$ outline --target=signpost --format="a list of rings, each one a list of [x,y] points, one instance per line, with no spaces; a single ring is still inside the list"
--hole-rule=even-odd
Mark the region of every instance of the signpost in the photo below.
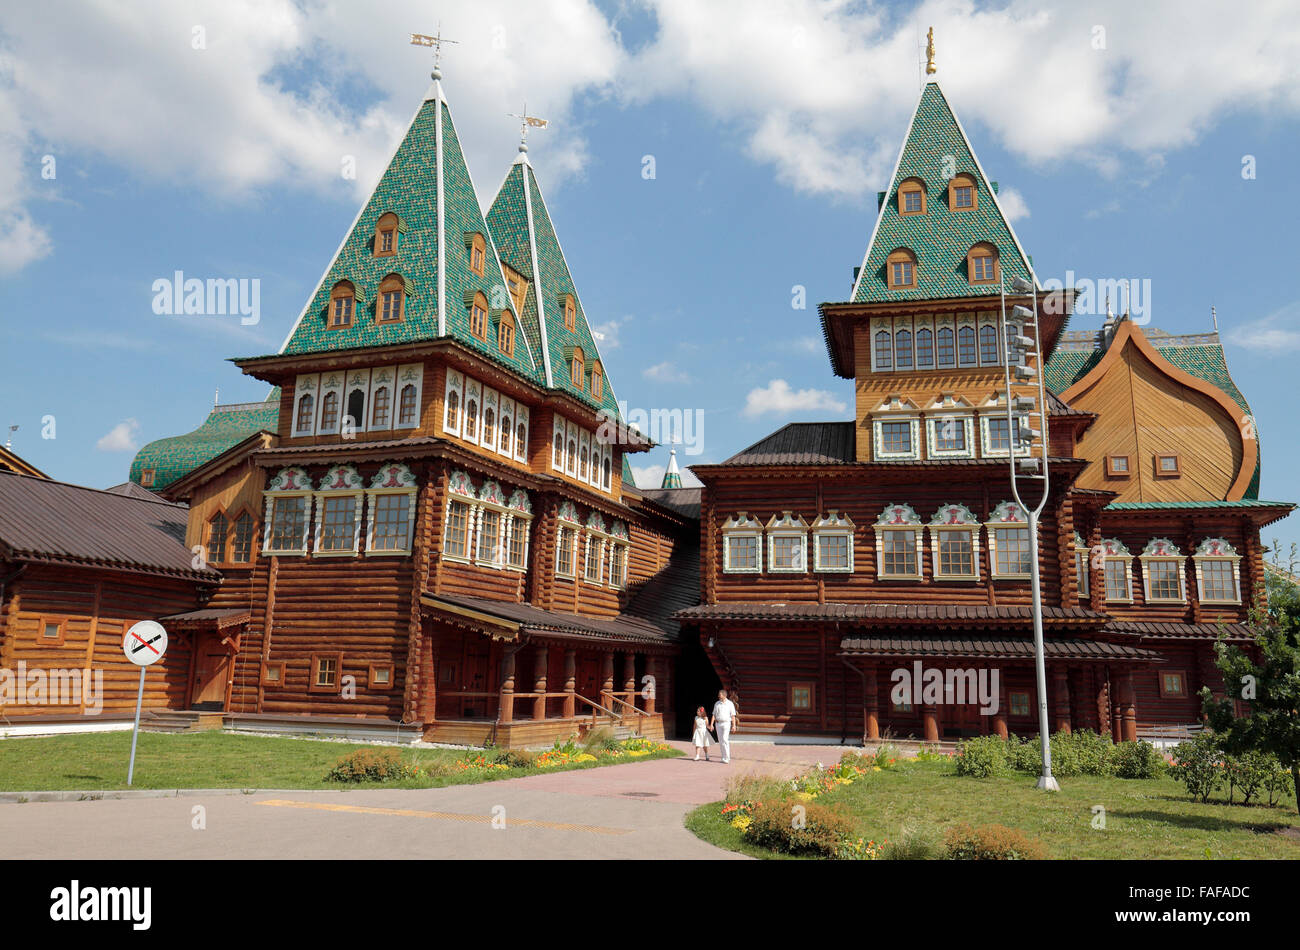
[[[140,667],[140,675],[127,785],[132,785],[133,774],[140,720],[144,685],[147,668],[162,659],[168,644],[168,636],[164,627],[155,621],[145,620],[135,624],[126,632],[123,643],[123,652],[130,661]]]

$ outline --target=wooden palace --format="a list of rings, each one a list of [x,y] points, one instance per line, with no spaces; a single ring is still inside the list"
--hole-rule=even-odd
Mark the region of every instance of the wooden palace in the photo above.
[[[279,351],[232,361],[272,389],[266,401],[216,407],[196,431],[143,447],[125,485],[103,493],[51,481],[10,453],[0,477],[0,662],[105,670],[105,714],[129,707],[134,677],[117,648],[126,625],[160,618],[175,645],[146,678],[152,708],[207,711],[234,728],[539,745],[602,723],[626,734],[669,735],[722,684],[738,702],[744,733],[864,738],[1037,732],[1027,522],[1008,484],[1013,455],[1047,458],[1051,474],[1039,538],[1049,702],[1055,729],[1090,728],[1128,739],[1196,723],[1201,686],[1222,689],[1211,659],[1216,636],[1248,643],[1247,611],[1264,578],[1260,531],[1294,506],[1259,500],[1260,447],[1246,401],[1231,379],[1217,335],[1173,336],[1110,314],[1099,328],[1068,330],[1074,292],[1045,293],[939,83],[924,85],[848,300],[820,306],[831,370],[856,386],[852,419],[788,425],[722,462],[692,467],[703,488],[683,487],[673,458],[661,489],[637,489],[627,458],[655,447],[626,425],[524,144],[485,214],[481,211],[438,73],[391,160]],[[1006,306],[1035,306],[1047,405],[1041,429],[1009,422],[1001,291],[1017,278],[1040,292],[1012,294]],[[3,716],[91,716],[90,709],[4,705]],[[948,685],[942,693],[897,690],[900,674],[920,680],[932,670]]]

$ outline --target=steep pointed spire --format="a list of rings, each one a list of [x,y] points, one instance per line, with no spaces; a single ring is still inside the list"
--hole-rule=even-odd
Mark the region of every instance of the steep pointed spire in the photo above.
[[[682,488],[682,482],[677,462],[675,449],[670,449],[670,459],[660,487],[665,489],[678,488]]]
[[[548,387],[569,393],[618,419],[619,411],[615,393],[600,356],[596,336],[590,326],[527,153],[522,149],[506,176],[487,215],[488,224],[496,238],[505,263],[529,281],[522,314],[523,330],[537,350],[540,372]],[[575,382],[571,373],[572,358],[580,350],[583,358],[583,379]],[[593,368],[600,366],[599,383],[593,380]],[[597,384],[600,393],[592,393]]]
[[[482,213],[442,86],[440,69],[434,67],[432,84],[379,180],[348,231],[280,352],[300,353],[423,341],[448,337],[529,378],[540,381],[539,362],[527,337],[508,354],[498,346],[497,326],[506,313],[518,324],[492,233]],[[325,316],[333,287],[344,281],[355,287],[356,307],[351,326],[329,329]],[[400,278],[405,291],[401,321],[390,323],[376,322],[379,284],[392,274]],[[374,243],[379,219],[389,213],[396,215],[396,252],[377,255]],[[471,311],[476,299],[487,302],[488,324],[485,340],[471,332]],[[475,248],[482,250],[481,275],[476,271]]]
[[[977,244],[990,244],[996,248],[1000,274],[1008,285],[1015,278],[1033,279],[1032,267],[998,200],[995,183],[988,179],[961,125],[936,80],[925,84],[903,143],[887,191],[881,193],[879,211],[864,259],[855,281],[851,301],[859,303],[999,295],[1000,283],[974,283],[967,277],[968,252]],[[887,265],[891,253],[907,251],[915,257],[915,287],[890,287]],[[900,208],[899,186],[906,182],[918,182],[922,192],[919,207]],[[953,179],[964,175],[973,187],[973,198],[965,208],[955,207]]]

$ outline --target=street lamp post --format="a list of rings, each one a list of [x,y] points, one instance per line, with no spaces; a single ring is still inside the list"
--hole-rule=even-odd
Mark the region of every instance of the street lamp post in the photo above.
[[[1039,518],[1048,498],[1047,414],[1039,329],[1036,281],[1015,278],[1011,290],[1018,295],[1032,294],[1033,310],[1016,305],[1010,316],[1020,323],[1013,337],[1007,314],[1005,280],[1001,286],[1001,304],[1007,408],[1011,488],[1015,501],[1027,517],[1030,546],[1030,575],[1042,771],[1036,784],[1039,789],[1059,792],[1059,784],[1052,774],[1042,616],[1041,584],[1039,564]],[[1011,354],[1013,345],[1018,355],[1014,374],[1022,386],[1031,386],[1036,375],[1039,396],[1013,396]],[[1022,499],[1018,484],[1021,478],[1039,482],[1041,490],[1036,504],[1031,508]],[[1017,448],[1022,442],[1030,446],[1023,457],[1018,457]],[[1033,444],[1036,438],[1041,447],[1041,459],[1033,455]],[[1036,431],[1027,424],[1032,416],[1037,416],[1039,426]],[[1032,320],[1033,338],[1025,334]],[[1031,368],[1025,359],[1031,355],[1035,363]]]

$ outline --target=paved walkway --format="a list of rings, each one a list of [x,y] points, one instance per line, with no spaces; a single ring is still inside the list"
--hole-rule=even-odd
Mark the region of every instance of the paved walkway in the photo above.
[[[0,836],[7,858],[321,858],[472,858],[733,859],[741,857],[703,843],[683,827],[683,816],[697,805],[722,798],[729,778],[748,773],[790,776],[819,761],[829,764],[841,755],[838,747],[733,743],[732,763],[667,759],[437,789],[264,792],[248,795],[11,804],[0,804]]]

